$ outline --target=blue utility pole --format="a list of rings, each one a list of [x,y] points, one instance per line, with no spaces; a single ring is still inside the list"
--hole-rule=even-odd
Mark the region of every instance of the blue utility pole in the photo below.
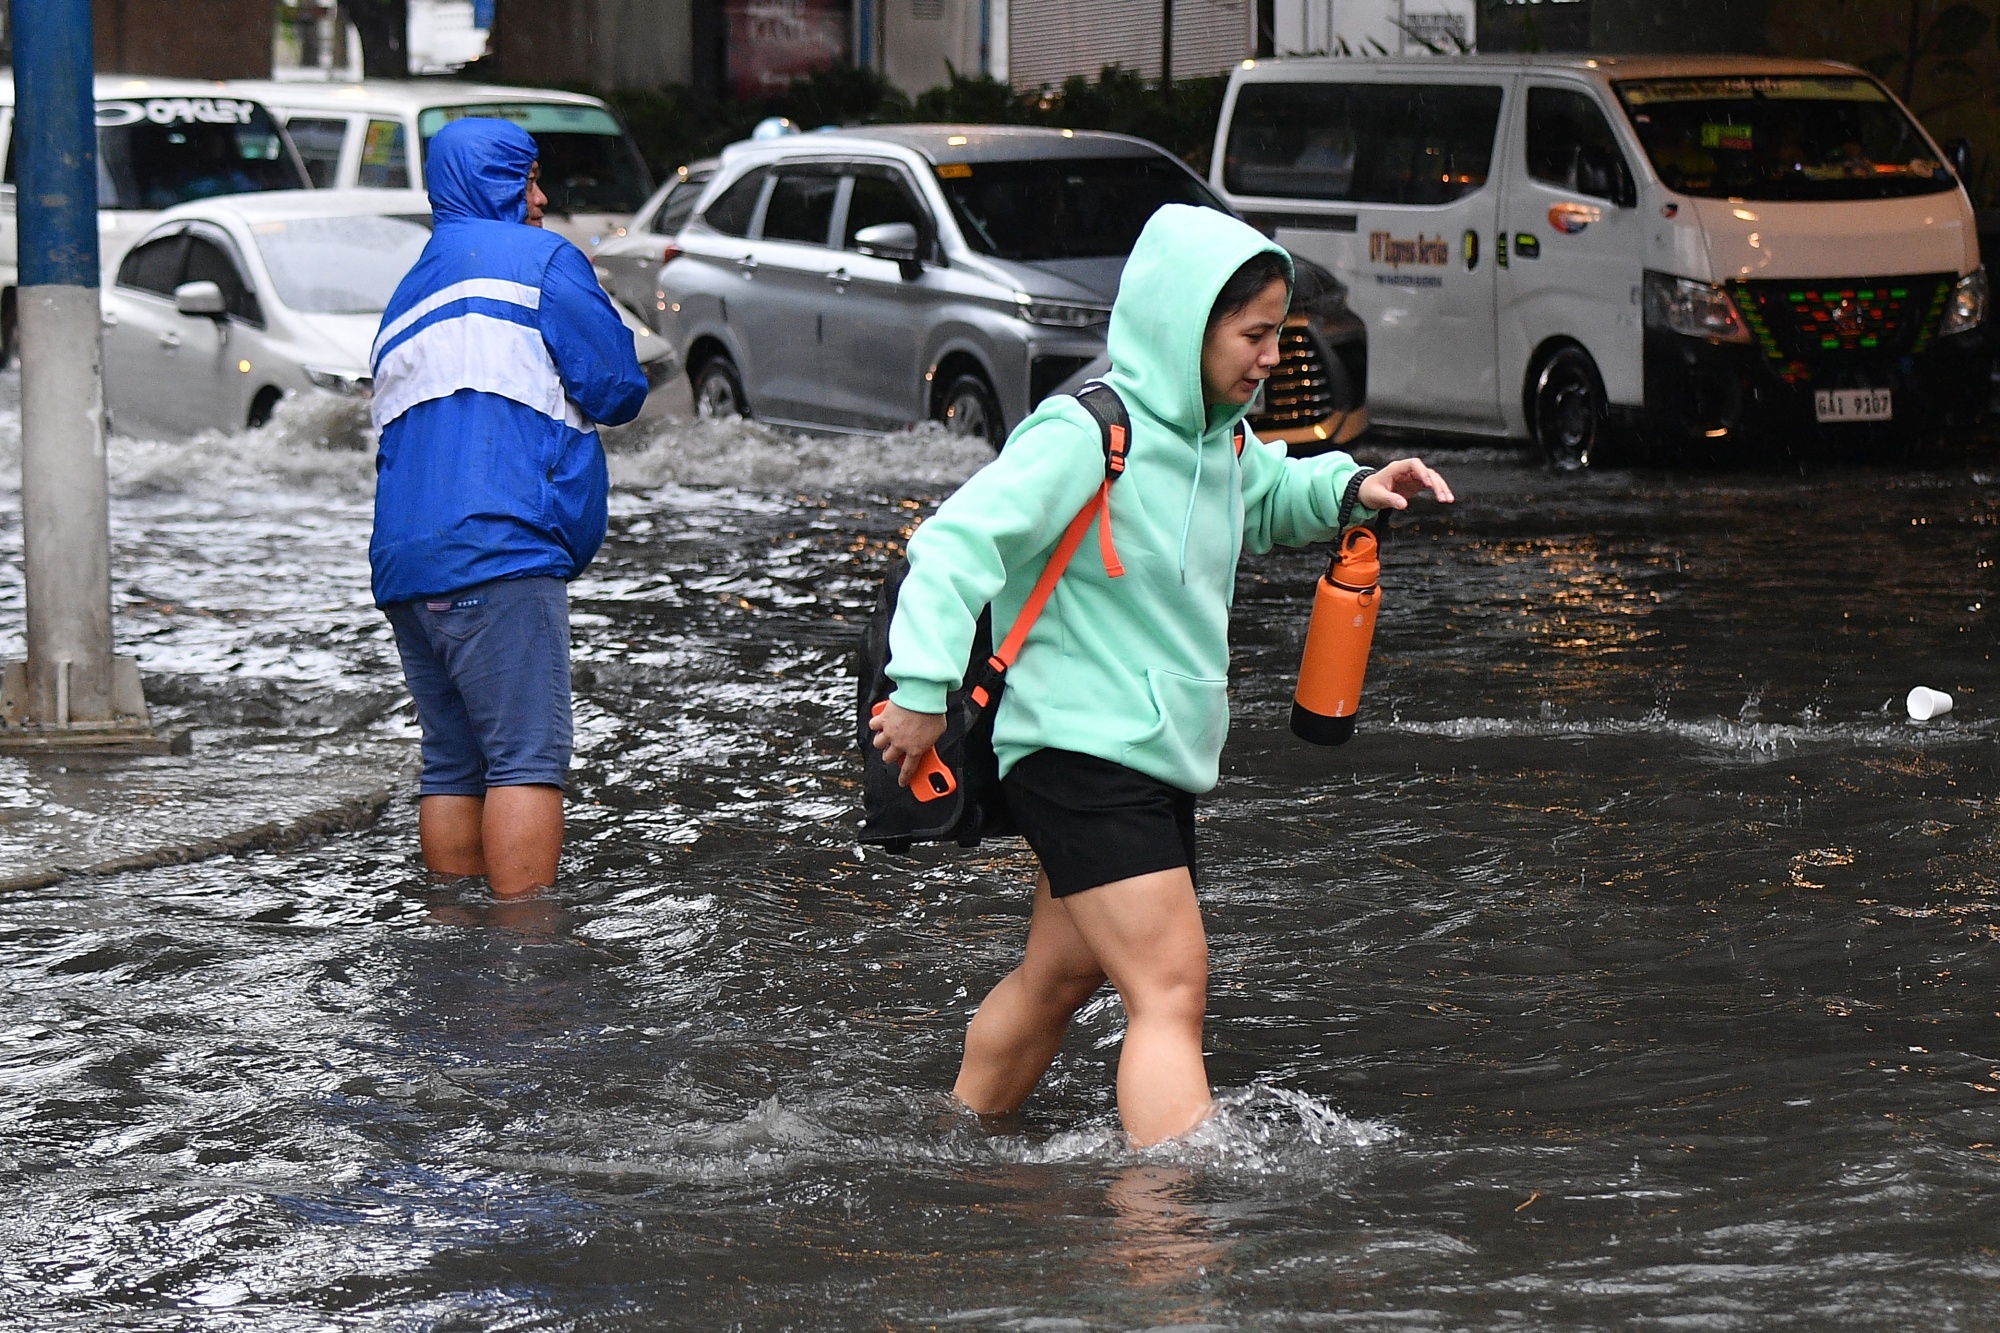
[[[135,663],[114,659],[110,603],[107,475],[104,440],[91,0],[10,0],[16,98],[13,140],[17,167],[18,321],[21,369],[22,483],[27,662],[8,664],[3,694],[7,722],[43,740],[145,734],[145,709]]]

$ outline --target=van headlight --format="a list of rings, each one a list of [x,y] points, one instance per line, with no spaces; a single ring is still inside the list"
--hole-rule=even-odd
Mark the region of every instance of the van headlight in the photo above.
[[[1939,330],[1939,336],[1947,336],[1968,331],[1983,323],[1987,299],[1987,280],[1985,268],[1982,264],[1975,272],[1960,278],[1956,284]]]
[[[1752,334],[1727,289],[1710,284],[1648,271],[1644,279],[1644,317],[1646,325],[1684,335],[1722,343],[1749,343]]]
[[[1107,323],[1110,317],[1109,307],[1035,299],[1023,292],[1015,292],[1014,297],[1017,315],[1028,323],[1060,327],[1083,328]]]
[[[367,374],[332,370],[309,366],[301,366],[302,371],[314,386],[341,396],[366,398],[372,396],[372,377]]]

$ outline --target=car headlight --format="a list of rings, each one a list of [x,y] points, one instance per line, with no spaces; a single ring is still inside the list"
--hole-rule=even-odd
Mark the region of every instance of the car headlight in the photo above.
[[[1985,268],[1982,264],[1975,272],[1960,278],[1956,284],[1939,330],[1940,336],[1963,333],[1976,327],[1984,321],[1988,285]]]
[[[1014,295],[1017,315],[1028,323],[1060,327],[1083,328],[1107,323],[1110,317],[1110,308],[1102,306],[1041,300],[1017,291]]]
[[[1650,272],[1645,275],[1644,300],[1644,319],[1648,326],[1721,343],[1746,343],[1751,341],[1751,334],[1733,299],[1724,288],[1701,282]]]
[[[367,374],[326,369],[310,366],[301,366],[303,372],[311,383],[318,388],[343,396],[365,398],[372,397],[372,377]]]

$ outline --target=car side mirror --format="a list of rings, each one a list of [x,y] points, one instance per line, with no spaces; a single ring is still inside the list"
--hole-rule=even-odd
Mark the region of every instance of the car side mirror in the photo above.
[[[1620,207],[1636,206],[1636,192],[1623,156],[1614,150],[1598,145],[1583,145],[1577,149],[1574,172],[1575,188],[1581,193],[1608,200]]]
[[[920,237],[916,226],[907,222],[894,222],[873,225],[862,229],[855,234],[854,243],[858,253],[897,261],[904,279],[914,279],[920,271],[918,256]]]
[[[1963,137],[1953,137],[1942,146],[1945,156],[1954,173],[1962,183],[1969,182],[1972,169],[1972,148],[1969,140]]]
[[[176,310],[181,314],[191,316],[220,317],[226,314],[226,302],[219,285],[213,281],[203,280],[184,283],[174,289],[173,297]]]

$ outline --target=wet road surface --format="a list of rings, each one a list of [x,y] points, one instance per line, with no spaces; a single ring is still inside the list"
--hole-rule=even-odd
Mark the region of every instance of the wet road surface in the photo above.
[[[1359,737],[1336,751],[1296,743],[1284,725],[1319,553],[1246,559],[1238,599],[1233,736],[1201,823],[1214,969],[1209,1047],[1222,1110],[1190,1143],[1138,1155],[1121,1146],[1111,1092],[1120,1007],[1100,996],[1022,1118],[993,1130],[954,1114],[945,1100],[969,1010],[1018,956],[1030,860],[1016,844],[897,858],[854,848],[850,651],[880,575],[909,529],[979,458],[935,438],[807,442],[735,425],[657,430],[622,441],[607,549],[574,592],[580,747],[563,887],[519,906],[424,882],[405,800],[374,830],[299,848],[11,894],[0,909],[0,1321],[19,1327],[134,1329],[1992,1328],[2000,1325],[2000,879],[1995,669],[2000,460],[1928,471],[1618,473],[1558,483],[1503,451],[1435,450],[1463,502],[1397,522],[1385,550],[1385,604]],[[115,585],[122,650],[138,653],[162,712],[221,737],[396,753],[415,736],[385,626],[366,601],[367,459],[350,422],[330,416],[182,446],[114,445]],[[1914,725],[1900,701],[1919,682],[1955,693],[1956,712]],[[4,759],[0,791],[28,801],[46,774]],[[0,622],[19,634],[18,565],[6,564]]]

